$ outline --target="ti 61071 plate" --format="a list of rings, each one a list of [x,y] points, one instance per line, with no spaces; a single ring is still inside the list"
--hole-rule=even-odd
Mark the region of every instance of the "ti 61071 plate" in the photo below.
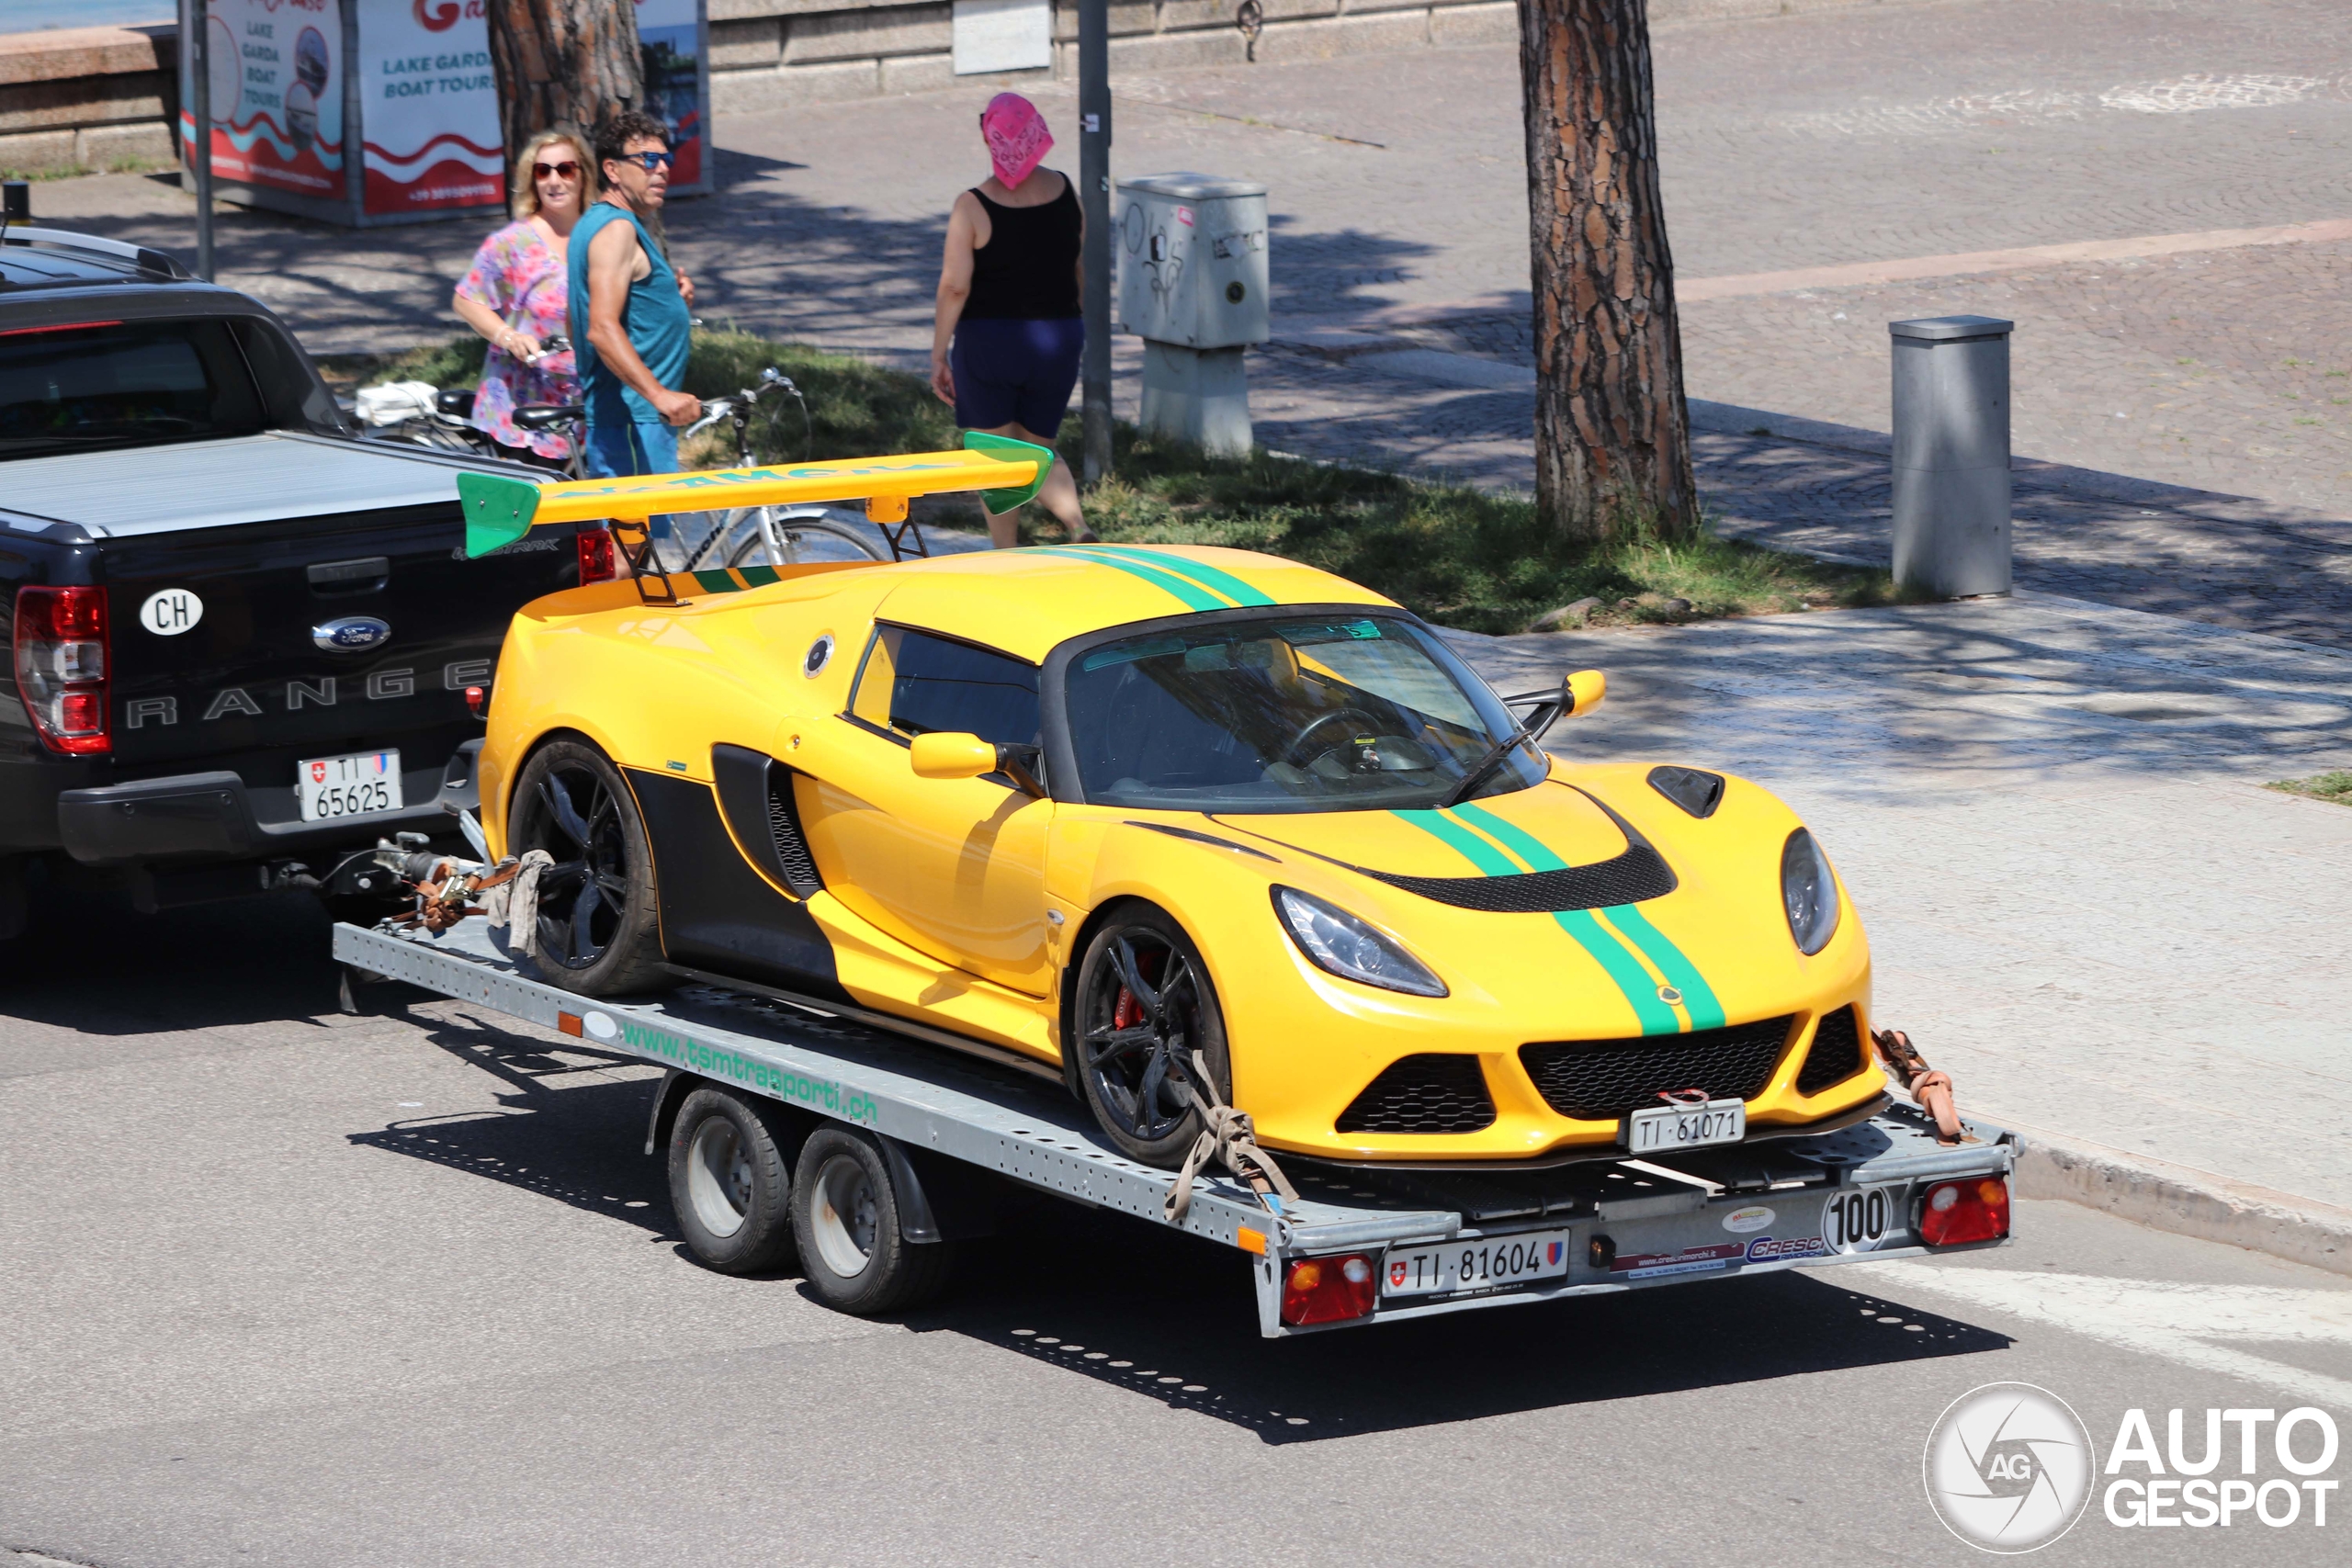
[[[1745,1135],[1745,1104],[1738,1099],[1717,1099],[1696,1105],[1675,1105],[1635,1111],[1628,1117],[1627,1145],[1634,1155],[1667,1153],[1741,1141]]]

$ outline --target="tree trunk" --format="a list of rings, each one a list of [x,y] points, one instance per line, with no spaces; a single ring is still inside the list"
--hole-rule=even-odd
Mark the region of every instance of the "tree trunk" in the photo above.
[[[510,163],[532,135],[548,129],[572,129],[591,138],[600,119],[642,99],[642,67],[633,0],[491,0],[487,9],[491,52],[498,86],[503,136]]]
[[[1537,396],[1535,442],[1538,512],[1565,538],[1587,542],[1647,525],[1671,536],[1695,532],[1699,519],[1691,465],[1671,265],[1659,190],[1645,0],[1519,0],[1531,214]]]

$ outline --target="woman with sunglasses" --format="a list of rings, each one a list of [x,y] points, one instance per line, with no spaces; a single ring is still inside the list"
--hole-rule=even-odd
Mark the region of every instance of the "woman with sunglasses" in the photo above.
[[[456,313],[490,344],[473,408],[472,423],[514,457],[563,463],[569,457],[568,440],[561,432],[526,432],[513,423],[517,404],[576,402],[580,395],[570,349],[548,352],[546,344],[568,332],[568,241],[595,189],[593,166],[582,141],[567,131],[548,130],[531,138],[514,168],[511,209],[516,220],[498,230],[483,243],[452,299]]]

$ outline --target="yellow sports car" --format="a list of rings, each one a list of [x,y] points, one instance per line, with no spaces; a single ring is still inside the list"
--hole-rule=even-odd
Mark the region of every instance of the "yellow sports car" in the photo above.
[[[1129,1157],[1174,1165],[1200,1131],[1196,1061],[1270,1148],[1348,1162],[1504,1165],[1668,1152],[1842,1126],[1886,1103],[1868,1041],[1870,966],[1864,933],[1820,847],[1787,807],[1754,784],[1687,766],[1552,758],[1534,743],[1547,723],[1600,700],[1601,678],[1584,671],[1537,698],[1499,699],[1426,624],[1381,595],[1298,563],[1231,549],[1085,546],[603,582],[535,601],[514,618],[499,667],[479,778],[493,852],[547,852],[534,949],[556,984],[599,996],[699,977],[750,987],[1061,1075]],[[547,486],[537,520],[689,505],[677,475],[631,499],[592,483]],[[468,503],[487,512],[531,487],[484,480]],[[534,520],[527,499],[506,514],[505,538]]]

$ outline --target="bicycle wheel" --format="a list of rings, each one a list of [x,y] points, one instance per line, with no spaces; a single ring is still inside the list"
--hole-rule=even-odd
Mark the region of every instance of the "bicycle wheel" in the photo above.
[[[773,531],[786,558],[775,560],[764,529],[752,527],[735,547],[727,564],[733,566],[765,564],[775,566],[850,559],[882,561],[888,558],[879,544],[846,525],[820,515],[801,514],[774,519]]]

